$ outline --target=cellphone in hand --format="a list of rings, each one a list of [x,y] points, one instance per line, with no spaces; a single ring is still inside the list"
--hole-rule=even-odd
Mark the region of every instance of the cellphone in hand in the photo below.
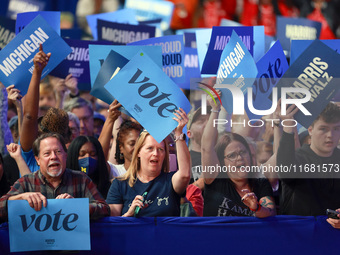
[[[328,208],[326,212],[328,217],[328,218],[337,219],[338,219],[340,218],[336,215],[340,214],[340,213],[334,210],[329,209]]]

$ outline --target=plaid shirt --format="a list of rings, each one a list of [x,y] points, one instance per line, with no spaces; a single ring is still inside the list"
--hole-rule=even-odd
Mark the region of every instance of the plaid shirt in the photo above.
[[[96,186],[87,175],[79,171],[75,171],[68,169],[66,169],[62,176],[62,180],[58,187],[54,188],[47,180],[40,170],[36,172],[26,175],[16,181],[8,193],[0,198],[0,219],[7,220],[7,202],[9,197],[28,192],[40,192],[48,199],[55,199],[59,194],[67,193],[76,198],[89,198],[89,211],[91,219],[97,219],[101,217],[110,216],[110,209],[108,205],[102,197],[96,187]]]

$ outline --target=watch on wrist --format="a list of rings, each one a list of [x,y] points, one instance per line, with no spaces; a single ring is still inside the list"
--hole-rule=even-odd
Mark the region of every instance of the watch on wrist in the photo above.
[[[178,136],[175,135],[175,140],[174,141],[176,142],[180,140],[186,140],[186,135],[183,133]]]

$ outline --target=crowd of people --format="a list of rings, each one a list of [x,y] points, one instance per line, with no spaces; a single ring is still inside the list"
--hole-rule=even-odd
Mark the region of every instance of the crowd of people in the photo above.
[[[286,115],[282,115],[280,107],[270,116],[263,116],[276,120],[273,124],[247,128],[240,125],[222,127],[214,124],[215,119],[228,116],[236,122],[238,117],[227,113],[217,100],[208,99],[207,114],[202,114],[199,107],[186,114],[181,108],[174,111],[173,118],[178,124],[175,130],[159,144],[135,119],[119,111],[121,104],[116,100],[109,105],[92,96],[88,91],[79,91],[76,79],[69,75],[65,79],[49,76],[41,80],[43,70],[53,55],[45,53],[42,46],[33,59],[34,67],[27,93],[23,99],[15,84],[1,88],[0,108],[2,113],[1,128],[0,181],[0,221],[7,221],[7,200],[26,200],[35,211],[47,206],[47,199],[89,198],[89,212],[92,219],[108,216],[139,217],[158,216],[250,216],[261,218],[279,215],[324,215],[327,209],[340,209],[340,199],[337,193],[340,189],[340,152],[338,148],[340,137],[340,107],[338,102],[330,102],[307,130],[299,129],[287,124],[298,110],[294,105],[288,107]],[[289,167],[295,169],[308,168],[321,169],[325,174],[312,178],[307,174],[288,174],[283,171],[260,171],[274,166]],[[261,21],[248,21],[253,25],[266,23],[265,13],[273,1],[261,1],[255,16]],[[281,12],[296,13],[292,1],[274,1]],[[196,1],[206,13],[218,2],[222,6],[224,1]],[[236,1],[228,1],[231,17],[235,16]],[[327,219],[333,227],[340,228],[340,219]],[[250,8],[253,1],[243,1],[245,7]],[[330,3],[326,1],[313,1],[315,9],[319,2]],[[259,169],[252,172],[243,169]],[[202,15],[206,19],[212,15]],[[229,2],[235,2],[234,8]],[[204,20],[210,24],[213,20]],[[258,15],[259,9],[263,15]],[[286,125],[280,125],[285,120]]]

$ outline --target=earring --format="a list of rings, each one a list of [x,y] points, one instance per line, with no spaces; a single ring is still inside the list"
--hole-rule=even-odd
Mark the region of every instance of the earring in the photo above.
[[[121,152],[119,156],[120,156],[120,159],[124,159],[124,156]]]

